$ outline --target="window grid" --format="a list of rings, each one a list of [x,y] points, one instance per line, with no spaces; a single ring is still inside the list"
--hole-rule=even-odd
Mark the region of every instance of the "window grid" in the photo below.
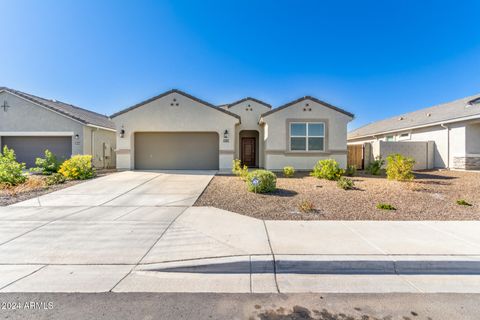
[[[292,150],[291,145],[291,138],[305,138],[306,148],[305,146],[305,151],[318,151],[323,152],[325,149],[325,130],[326,130],[324,122],[292,122],[289,124],[290,136],[290,151],[297,152],[304,151],[302,150]],[[323,138],[323,142],[322,149],[320,150],[309,150],[309,138]],[[309,124],[322,124],[323,126],[323,135],[309,135]],[[292,135],[292,125],[295,124],[304,124],[306,127],[305,131],[307,135]]]

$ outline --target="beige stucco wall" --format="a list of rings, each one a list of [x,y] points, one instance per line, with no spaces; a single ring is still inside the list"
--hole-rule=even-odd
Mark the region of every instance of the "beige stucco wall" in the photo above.
[[[263,126],[259,125],[259,121],[262,114],[270,110],[271,109],[264,105],[249,99],[247,100],[235,105],[228,109],[229,111],[239,115],[241,118],[241,124],[236,127],[235,138],[235,158],[240,160],[240,141],[239,136],[241,131],[248,130],[253,130],[258,131],[259,135],[258,144],[258,167],[264,167],[264,131]]]
[[[434,168],[446,168],[448,161],[448,133],[446,129],[440,126],[434,126],[436,127],[425,128],[413,130],[411,133],[411,137],[409,141],[415,142],[416,141],[434,141]]]
[[[116,134],[115,132],[97,128],[84,126],[84,136],[85,138],[84,149],[83,153],[92,155],[93,165],[98,168],[114,168],[116,164],[116,158],[115,154],[116,144]]]
[[[401,154],[407,157],[412,157],[415,161],[414,170],[434,169],[434,141],[398,141],[388,142],[379,140],[372,143],[373,158],[380,156],[382,159],[386,159],[390,154]]]
[[[480,154],[480,122],[476,122],[478,123],[474,123],[467,125],[466,130],[466,150],[467,154]]]
[[[434,168],[445,168],[453,166],[453,161],[455,157],[465,157],[469,152],[469,148],[475,149],[477,141],[476,137],[480,137],[480,129],[475,128],[475,122],[469,121],[455,123],[447,124],[443,127],[439,125],[423,128],[414,129],[406,131],[401,131],[387,134],[377,135],[375,138],[371,137],[349,140],[348,144],[356,144],[368,142],[373,142],[379,140],[384,141],[386,136],[394,136],[394,141],[400,141],[399,136],[403,133],[410,133],[410,139],[401,141],[409,142],[422,141],[434,141]],[[480,141],[477,146],[480,147]]]
[[[113,118],[118,132],[125,130],[124,139],[117,133],[117,168],[122,169],[134,169],[134,132],[216,132],[220,135],[219,144],[219,162],[220,170],[227,170],[231,168],[232,161],[234,157],[235,147],[235,125],[240,122],[237,118],[207,106],[178,93],[171,93]],[[228,130],[229,136],[227,141],[224,140],[224,130]]]
[[[342,167],[346,167],[347,163],[347,123],[353,119],[349,116],[313,101],[307,99],[268,115],[263,118],[265,122],[265,134],[264,138],[265,154],[265,168],[272,170],[280,170],[285,166],[290,165],[299,170],[310,170],[318,160],[331,158],[337,160]],[[297,121],[321,121],[325,122],[326,136],[326,150],[323,152],[291,152],[289,145],[289,130],[287,122],[292,120]],[[306,111],[303,110],[306,106]]]
[[[0,105],[3,105],[5,100],[10,107],[5,113],[2,107],[0,110],[0,140],[2,135],[34,135],[38,136],[43,135],[56,135],[73,136],[78,135],[79,139],[72,138],[72,154],[83,154],[84,135],[83,124],[24,99],[8,92],[4,91],[0,93]]]
[[[449,126],[450,130],[450,166],[453,166],[455,156],[456,157],[465,157],[466,153],[466,129],[465,124],[453,124]]]
[[[379,145],[378,142],[386,142],[386,136],[394,136],[394,142],[424,142],[433,141],[433,168],[446,168],[448,161],[448,133],[446,129],[439,126],[424,128],[408,131],[410,133],[410,137],[405,140],[400,140],[398,136],[405,132],[405,131],[384,135],[379,135],[374,138],[353,139],[347,142],[350,144],[357,144],[372,143],[372,158],[380,155]],[[368,160],[365,164],[368,165]]]

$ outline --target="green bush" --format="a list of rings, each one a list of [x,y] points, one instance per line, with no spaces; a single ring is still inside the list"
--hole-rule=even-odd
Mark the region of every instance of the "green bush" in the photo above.
[[[45,182],[48,186],[60,184],[64,183],[66,180],[65,176],[60,173],[54,173],[45,178]]]
[[[247,184],[248,191],[252,192],[265,193],[272,192],[276,190],[276,176],[273,172],[266,170],[256,170],[248,173],[246,182]],[[255,186],[253,182],[255,178],[259,183]]]
[[[408,158],[400,154],[392,154],[387,157],[387,163],[386,170],[387,178],[390,180],[405,181],[414,179],[413,168],[416,161],[412,158]]]
[[[341,177],[337,182],[337,186],[340,188],[344,190],[349,190],[354,188],[354,182],[353,180],[346,177]]]
[[[58,172],[60,173],[68,179],[81,180],[89,179],[95,177],[95,171],[92,165],[92,155],[76,155],[65,161],[61,166]]]
[[[0,153],[0,185],[7,186],[16,186],[23,183],[27,180],[27,176],[22,172],[25,168],[25,164],[17,162],[15,154],[13,149],[10,149],[6,146],[3,147],[3,153]]]
[[[319,160],[315,165],[310,175],[321,179],[334,180],[338,180],[345,172],[345,170],[340,168],[338,162],[333,159],[327,159],[323,160]]]
[[[57,173],[59,169],[61,164],[57,159],[57,158],[53,153],[48,150],[45,150],[45,158],[36,158],[35,162],[36,166],[37,167],[29,169],[33,172],[37,172],[41,173],[45,175],[49,175],[55,173]]]
[[[368,164],[365,170],[366,170],[366,172],[372,175],[380,175],[382,170],[382,166],[383,166],[385,162],[381,157],[382,156],[378,156],[374,161]]]
[[[459,199],[461,200],[457,200],[456,202],[458,205],[467,206],[472,206],[472,204],[463,199]]]
[[[285,166],[283,169],[283,173],[286,178],[289,178],[294,176],[295,172],[295,171],[294,167],[290,166]]]
[[[356,170],[357,170],[355,165],[351,165],[347,166],[347,167],[345,171],[345,176],[347,176],[352,177],[356,175]]]
[[[383,210],[396,210],[396,208],[390,204],[382,203],[380,203],[376,205],[377,208]]]
[[[245,165],[242,166],[241,164],[241,160],[238,159],[234,159],[232,162],[232,173],[241,178],[241,179],[245,181],[247,177],[248,173],[248,167]]]

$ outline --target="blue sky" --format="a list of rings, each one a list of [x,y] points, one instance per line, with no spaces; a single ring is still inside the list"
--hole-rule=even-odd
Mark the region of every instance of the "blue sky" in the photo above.
[[[69,102],[107,115],[172,88],[177,88],[215,104],[227,103],[250,95],[276,106],[305,95],[312,95],[354,113],[357,117],[350,125],[351,129],[382,118],[474,94],[480,93],[480,25],[478,21],[480,1],[261,1],[86,1],[7,1],[3,0],[1,6],[0,85]]]

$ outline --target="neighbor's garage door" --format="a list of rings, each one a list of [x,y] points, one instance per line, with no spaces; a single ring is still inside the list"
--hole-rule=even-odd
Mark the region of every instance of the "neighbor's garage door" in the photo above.
[[[181,132],[177,133],[171,132],[153,132],[149,133],[135,133],[135,168],[147,170],[162,169],[174,169],[217,170],[219,167],[219,137],[217,133],[205,132]]]
[[[27,167],[31,167],[35,166],[35,159],[38,157],[44,157],[45,150],[47,149],[56,155],[59,160],[64,160],[69,158],[72,153],[72,137],[45,137],[37,136],[33,137],[21,136],[2,136],[1,139],[2,149],[6,145],[15,151],[18,161],[26,163]]]

